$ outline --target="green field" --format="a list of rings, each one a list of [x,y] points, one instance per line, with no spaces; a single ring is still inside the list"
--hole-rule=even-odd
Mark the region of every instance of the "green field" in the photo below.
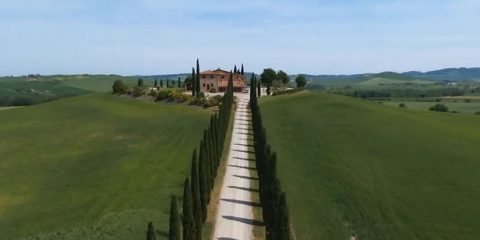
[[[395,108],[358,99],[328,94],[301,93],[260,99],[260,105],[268,138],[279,158],[279,174],[283,186],[287,193],[292,223],[298,239],[347,239],[354,233],[361,239],[409,239],[477,239],[480,235],[480,209],[477,204],[480,200],[480,116],[432,112]]]
[[[144,102],[122,97],[99,94],[70,98],[33,106],[0,111],[0,239],[84,239],[144,239],[148,221],[153,221],[162,239],[168,229],[169,194],[181,195],[182,183],[188,171],[191,151],[198,143],[203,130],[207,125],[211,113],[205,110],[184,105]]]

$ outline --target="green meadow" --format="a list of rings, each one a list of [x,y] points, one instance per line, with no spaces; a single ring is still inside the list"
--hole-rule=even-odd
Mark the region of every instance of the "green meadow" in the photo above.
[[[60,100],[28,107],[0,110],[0,239],[144,239],[148,221],[153,221],[160,238],[164,238],[168,230],[169,204],[171,194],[181,195],[183,181],[188,171],[191,151],[197,145],[203,130],[208,124],[210,112],[199,108],[173,104],[146,102],[104,94],[96,94]]]
[[[291,220],[297,239],[347,239],[354,234],[360,239],[380,240],[393,239],[466,239],[476,240],[480,234],[480,209],[478,205],[480,198],[480,116],[422,111],[393,107],[355,98],[319,93],[301,93],[259,99],[268,139],[279,158],[279,177],[287,194]]]

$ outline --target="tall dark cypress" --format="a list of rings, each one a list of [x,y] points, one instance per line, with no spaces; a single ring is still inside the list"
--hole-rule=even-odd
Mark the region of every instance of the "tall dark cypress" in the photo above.
[[[237,72],[237,68],[235,64],[234,67],[233,73],[236,74]]]
[[[183,240],[195,240],[195,228],[193,216],[193,205],[191,193],[191,189],[190,182],[188,178],[187,177],[184,184],[183,203],[182,221],[183,225]]]
[[[177,88],[181,88],[181,81],[180,77],[178,77],[177,82]]]
[[[192,156],[191,177],[192,194],[193,204],[193,214],[195,222],[195,227],[197,231],[197,237],[198,239],[198,234],[201,233],[202,226],[203,220],[202,206],[200,188],[199,170],[197,157],[197,153],[196,148],[193,152]]]
[[[289,222],[289,213],[287,204],[286,199],[286,193],[282,191],[279,195],[279,200],[278,207],[277,212],[278,210],[278,227],[277,225],[278,233],[278,239],[281,240],[290,240],[291,238],[291,234]]]
[[[149,240],[156,240],[156,233],[153,225],[152,222],[149,222],[148,225],[148,227],[146,239]]]
[[[175,195],[174,197],[173,195],[171,199],[170,218],[170,219],[169,240],[181,240],[180,229],[180,219],[178,211],[177,203]]]
[[[160,87],[163,87],[163,79],[161,79],[160,82]]]
[[[158,80],[156,78],[154,81],[154,87],[157,87],[158,85]]]
[[[196,89],[195,87],[196,94],[195,92],[196,95],[194,96],[199,96],[200,92],[200,70],[199,59],[197,59],[196,66],[196,76],[195,81],[196,81],[195,85]]]
[[[192,96],[196,96],[196,78],[195,69],[192,67],[191,85]]]
[[[262,81],[258,80],[257,87],[257,92],[259,98],[261,95],[261,82]]]
[[[241,75],[244,76],[244,66],[242,62],[241,69]]]
[[[203,152],[203,140],[200,145],[199,158],[199,177],[200,181],[199,182],[200,186],[202,214],[202,221],[205,221],[206,217],[207,208],[208,202],[208,196],[209,194],[208,189],[207,168],[205,161],[205,157]]]

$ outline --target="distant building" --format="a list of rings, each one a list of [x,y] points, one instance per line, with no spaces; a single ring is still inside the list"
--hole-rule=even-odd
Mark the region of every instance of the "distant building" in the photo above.
[[[210,70],[204,71],[200,73],[200,92],[225,92],[227,87],[230,74],[230,72],[219,69],[214,70]],[[246,89],[247,85],[247,81],[244,76],[236,72],[233,76],[233,86],[235,92],[242,92]]]

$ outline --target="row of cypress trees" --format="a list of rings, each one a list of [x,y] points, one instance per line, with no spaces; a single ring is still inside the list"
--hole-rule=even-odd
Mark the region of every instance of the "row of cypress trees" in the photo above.
[[[190,176],[185,179],[183,197],[183,206],[181,218],[178,212],[176,198],[172,196],[170,216],[170,223],[169,240],[180,240],[183,234],[183,240],[201,240],[202,228],[207,216],[207,206],[210,200],[210,194],[213,188],[225,142],[232,108],[234,103],[233,86],[233,76],[231,72],[226,92],[223,97],[219,112],[211,117],[210,122],[210,126],[204,131],[203,138],[200,142],[199,151],[193,149]],[[180,232],[180,223],[182,226],[182,235]]]
[[[250,105],[252,117],[252,121],[254,136],[254,143],[256,162],[259,178],[260,198],[263,209],[263,218],[266,226],[267,240],[290,240],[291,238],[288,208],[286,198],[286,193],[282,190],[280,182],[277,176],[277,156],[275,152],[272,152],[271,148],[267,141],[265,128],[263,127],[261,114],[259,109],[256,89],[258,82],[255,75],[253,73],[250,86]]]

